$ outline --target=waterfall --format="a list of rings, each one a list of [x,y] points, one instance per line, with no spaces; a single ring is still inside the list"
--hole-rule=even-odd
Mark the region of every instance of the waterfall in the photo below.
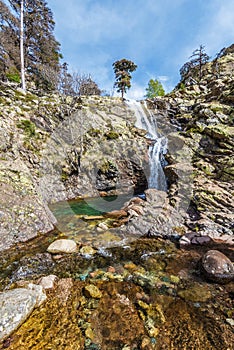
[[[135,114],[136,120],[135,126],[141,129],[145,129],[147,132],[147,137],[152,141],[149,147],[149,152],[150,174],[148,180],[148,188],[154,188],[165,191],[167,190],[167,186],[166,179],[163,169],[163,156],[167,150],[167,141],[166,137],[161,137],[157,129],[157,125],[156,120],[153,115],[148,109],[145,101],[144,103],[138,102],[134,100],[128,100],[127,103],[132,110],[133,110]]]

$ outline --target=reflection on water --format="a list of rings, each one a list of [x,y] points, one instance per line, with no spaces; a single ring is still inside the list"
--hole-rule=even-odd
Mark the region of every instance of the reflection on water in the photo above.
[[[58,220],[62,217],[72,214],[83,216],[81,215],[88,215],[92,216],[101,215],[107,212],[115,210],[121,209],[125,202],[129,200],[132,197],[129,195],[115,195],[117,196],[96,197],[92,198],[78,199],[66,201],[59,202],[51,205],[50,208]]]

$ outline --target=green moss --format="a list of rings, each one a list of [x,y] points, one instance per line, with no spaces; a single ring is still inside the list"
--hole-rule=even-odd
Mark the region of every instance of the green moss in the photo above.
[[[6,76],[7,78],[10,82],[20,83],[21,80],[19,71],[14,67],[12,67],[6,72]]]
[[[108,140],[118,139],[120,135],[120,134],[114,131],[112,131],[105,133],[104,137],[105,136]]]
[[[21,121],[17,123],[17,127],[23,130],[24,130],[25,134],[29,137],[35,136],[36,132],[35,130],[36,128],[34,123],[27,119],[25,119],[21,120]]]
[[[101,134],[101,130],[93,128],[91,128],[88,132],[89,135],[93,137],[96,137],[100,135]]]

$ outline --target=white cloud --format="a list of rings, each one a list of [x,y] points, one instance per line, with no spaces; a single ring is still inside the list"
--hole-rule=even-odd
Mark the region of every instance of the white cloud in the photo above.
[[[196,2],[187,0],[120,0],[116,1],[110,0],[67,0],[66,2],[54,0],[47,0],[55,14],[56,28],[56,36],[61,43],[65,61],[74,69],[83,72],[90,73],[101,89],[112,90],[114,79],[112,64],[116,59],[126,58],[134,61],[138,66],[134,79],[135,85],[129,90],[129,95],[139,97],[144,96],[146,87],[150,78],[159,79],[163,84],[166,91],[171,91],[179,79],[179,69],[188,59],[191,54],[200,44],[204,44],[209,55],[217,52],[223,47],[232,43],[234,36],[234,0],[197,0]]]

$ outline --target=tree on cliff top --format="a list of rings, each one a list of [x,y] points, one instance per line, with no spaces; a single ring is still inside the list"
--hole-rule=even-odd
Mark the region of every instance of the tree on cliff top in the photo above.
[[[115,75],[115,80],[114,87],[118,88],[117,89],[117,92],[121,92],[121,96],[123,100],[124,97],[124,93],[126,93],[127,89],[130,89],[131,85],[131,73],[136,70],[137,66],[134,62],[131,61],[126,59],[122,59],[117,61],[113,63],[113,67]]]
[[[148,87],[146,89],[146,93],[145,97],[151,99],[157,96],[163,96],[165,95],[165,91],[161,83],[156,79],[150,79],[149,84],[148,82]]]
[[[183,80],[189,77],[192,71],[197,68],[198,69],[198,73],[199,81],[201,80],[202,76],[202,69],[206,62],[207,63],[208,62],[210,58],[205,51],[205,47],[202,45],[200,45],[200,47],[194,51],[192,55],[189,57],[191,60],[185,63],[180,70],[181,77]]]

